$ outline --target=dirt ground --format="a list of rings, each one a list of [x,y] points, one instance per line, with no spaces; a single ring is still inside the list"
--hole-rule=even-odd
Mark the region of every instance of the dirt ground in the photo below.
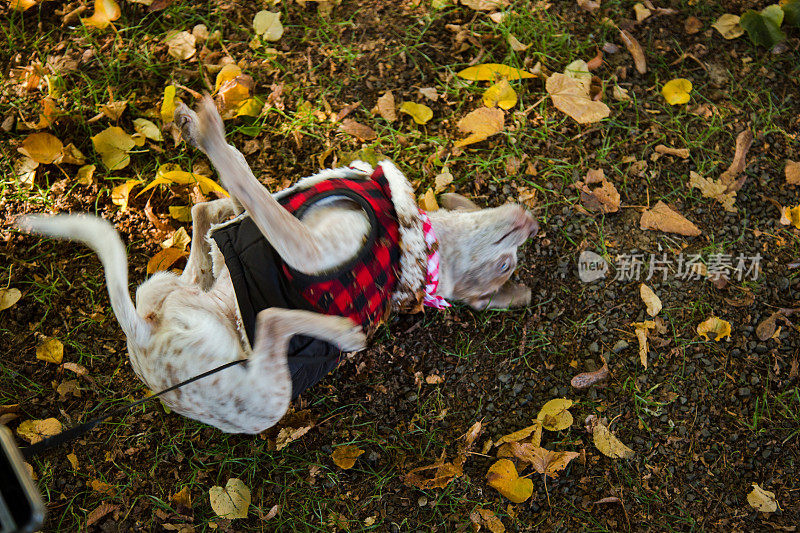
[[[632,28],[645,49],[651,70],[639,75],[624,47],[600,19],[633,20],[633,2],[605,1],[599,14],[581,10],[571,1],[512,3],[522,23],[499,25],[464,5],[435,10],[428,2],[344,1],[325,19],[311,0],[305,7],[286,0],[277,6],[287,31],[275,45],[279,60],[249,51],[252,16],[268,3],[207,2],[191,8],[179,2],[158,13],[134,3],[124,4],[120,29],[190,27],[199,20],[223,30],[227,53],[244,61],[260,93],[284,83],[283,110],[251,137],[242,118],[225,124],[264,184],[274,190],[368,148],[394,158],[423,194],[446,161],[456,179],[450,188],[484,205],[499,205],[535,189],[530,206],[542,229],[521,251],[516,278],[533,289],[533,303],[523,310],[476,312],[464,307],[393,317],[363,352],[351,356],[292,406],[295,415],[262,436],[229,435],[169,413],[156,401],[111,421],[63,448],[31,462],[48,507],[46,531],[467,531],[476,529],[475,510],[490,509],[510,531],[796,531],[800,520],[800,391],[798,384],[799,231],[779,223],[782,208],[798,204],[797,187],[785,183],[786,160],[800,160],[800,30],[789,31],[785,47],[772,54],[741,39],[724,41],[709,25],[721,14],[766,7],[766,2],[661,1],[678,14],[653,16]],[[132,288],[146,278],[146,266],[165,236],[145,214],[146,195],[134,198],[126,212],[112,202],[110,177],[152,179],[158,161],[200,162],[202,158],[170,143],[136,158],[131,167],[83,186],[54,168],[40,169],[33,189],[22,189],[9,177],[3,184],[0,285],[21,288],[23,299],[0,313],[0,406],[17,405],[7,423],[13,430],[24,420],[57,417],[67,428],[146,393],[128,366],[124,337],[110,310],[98,260],[85,248],[21,235],[9,226],[22,212],[91,211],[113,222],[128,246]],[[533,47],[514,56],[518,67],[532,69],[537,61],[554,73],[576,58],[590,60],[607,41],[619,47],[595,73],[607,82],[614,73],[635,99],[633,105],[607,99],[613,113],[607,121],[581,126],[557,111],[546,95],[543,76],[515,86],[521,98],[508,132],[463,150],[453,150],[457,120],[481,103],[481,88],[461,89],[453,73],[471,64],[508,61],[505,31]],[[59,53],[58,39],[74,39],[65,51],[93,50],[97,59],[66,78],[78,91],[87,78],[105,76],[111,56],[152,51],[149,67],[116,80],[117,94],[138,110],[158,108],[166,79],[203,91],[198,66],[161,67],[166,47],[145,40],[126,51],[112,36],[90,38],[62,26],[59,2],[49,2],[15,17],[6,32],[14,52],[3,59],[4,72]],[[498,458],[488,442],[531,424],[542,405],[553,398],[571,398],[574,422],[567,430],[545,433],[543,446],[582,454],[555,478],[524,470],[534,483],[533,497],[515,506],[486,483],[486,472]],[[706,279],[680,280],[672,267],[664,278],[613,279],[584,283],[578,278],[577,257],[586,250],[602,254],[613,266],[617,255],[642,254],[643,258],[700,254],[706,264],[714,254],[760,258],[758,276],[717,285]],[[755,133],[734,214],[685,185],[691,170],[716,178],[732,162],[736,135],[746,128]],[[420,490],[405,482],[409,470],[456,457],[459,439],[479,420],[484,428],[460,475],[442,489]],[[619,190],[624,208],[612,215],[586,214],[574,186],[590,168],[603,168]],[[300,124],[303,101],[335,111],[361,101],[351,117],[378,130],[379,141],[364,144],[338,131],[336,123]],[[208,489],[238,476],[251,488],[253,506],[247,519],[219,519],[210,508]],[[404,118],[401,125],[382,126],[370,111],[387,89],[398,99],[425,102],[436,117],[423,128]],[[663,199],[698,226],[702,235],[690,237],[640,229],[640,212]],[[72,112],[49,131],[91,155],[91,102],[73,102]],[[650,334],[647,370],[641,364],[633,322],[651,320],[638,293],[644,280],[664,301],[659,326]],[[607,419],[615,435],[636,452],[630,460],[602,456],[583,424],[589,415]],[[35,359],[42,334],[63,340],[65,359],[87,367],[86,377]],[[658,90],[678,75],[694,79],[693,100],[684,111],[664,103]],[[3,117],[36,116],[38,98],[16,95],[6,84],[0,104]],[[167,221],[169,206],[188,203],[187,189],[159,189],[148,199],[155,215]],[[703,340],[695,328],[712,315],[732,323],[731,337],[718,342]],[[780,510],[761,514],[746,503],[754,482],[775,494]],[[606,359],[610,378],[583,391],[569,385],[575,374],[598,369]],[[365,451],[351,470],[333,464],[330,453],[346,443]],[[15,147],[29,132],[12,129],[2,151],[9,171]],[[280,451],[275,448],[280,428],[311,428]],[[657,144],[691,148],[689,159],[655,152]],[[781,308],[775,334],[762,340],[765,320]],[[689,15],[701,19],[704,29],[689,35],[683,25]],[[418,88],[438,87],[439,100],[421,99]],[[59,395],[58,386],[77,378],[79,391]],[[187,486],[192,501],[172,498]]]

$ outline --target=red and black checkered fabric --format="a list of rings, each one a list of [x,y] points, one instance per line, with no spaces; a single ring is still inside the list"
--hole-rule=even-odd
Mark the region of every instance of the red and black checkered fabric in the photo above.
[[[370,331],[380,323],[388,313],[397,279],[396,271],[400,255],[399,228],[388,182],[384,176],[382,168],[378,167],[369,179],[332,178],[278,200],[290,212],[299,218],[306,209],[323,198],[332,196],[349,198],[360,204],[370,220],[371,228],[367,241],[354,259],[334,272],[320,275],[307,275],[292,269],[284,263],[281,267],[290,284],[315,311],[326,314],[348,317],[364,327],[365,331]]]

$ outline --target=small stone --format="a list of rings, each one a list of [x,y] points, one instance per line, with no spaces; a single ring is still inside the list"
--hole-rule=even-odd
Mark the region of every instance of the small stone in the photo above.
[[[737,393],[739,397],[745,398],[749,397],[751,394],[751,389],[748,387],[742,387],[738,389]]]
[[[615,343],[615,344],[612,349],[613,352],[618,354],[627,348],[628,348],[629,344],[629,343],[624,340],[620,340]]]

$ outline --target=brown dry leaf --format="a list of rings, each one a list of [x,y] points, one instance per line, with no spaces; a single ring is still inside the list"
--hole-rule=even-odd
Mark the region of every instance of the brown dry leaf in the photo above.
[[[62,430],[62,425],[55,417],[42,420],[31,420],[23,421],[17,428],[17,435],[31,444],[39,442],[46,438],[59,434]]]
[[[748,129],[738,133],[736,140],[734,157],[730,166],[720,177],[720,182],[724,184],[728,187],[728,191],[738,191],[744,183],[746,175],[737,180],[737,178],[744,170],[746,166],[745,158],[753,142],[754,137],[751,131]]]
[[[341,469],[346,470],[353,467],[358,457],[364,453],[364,451],[353,445],[339,446],[334,451],[331,456],[335,464]]]
[[[161,250],[148,261],[147,268],[147,273],[152,274],[159,271],[166,271],[178,260],[183,257],[186,257],[190,254],[184,250],[176,248],[167,248]]]
[[[755,332],[760,340],[765,341],[773,337],[777,329],[777,319],[783,316],[783,310],[779,310],[774,312],[768,317],[758,324]]]
[[[178,492],[170,496],[170,501],[180,506],[191,509],[191,498],[190,489],[188,485],[186,485]]]
[[[640,295],[642,299],[647,306],[647,313],[652,317],[656,316],[662,308],[662,302],[652,289],[643,282],[640,286]]]
[[[94,173],[96,169],[96,165],[91,164],[85,165],[79,168],[76,175],[76,180],[78,184],[87,186],[91,185],[94,181]]]
[[[4,288],[0,290],[0,311],[7,309],[11,307],[17,303],[21,298],[21,291],[16,288]]]
[[[19,181],[20,188],[32,188],[36,174],[36,170],[41,164],[26,156],[24,156],[15,161],[13,169]]]
[[[448,185],[453,182],[454,178],[450,172],[448,167],[444,166],[441,173],[437,174],[434,179],[435,187],[435,192],[438,193],[442,192]]]
[[[527,427],[519,430],[507,435],[502,436],[495,444],[495,446],[500,446],[505,443],[519,442],[532,436],[531,443],[535,446],[539,446],[541,442],[543,426],[541,420],[535,420],[533,425]]]
[[[640,221],[640,228],[646,230],[655,230],[689,236],[696,236],[701,234],[700,229],[680,214],[673,210],[663,201],[659,201],[654,207],[643,212]]]
[[[591,13],[596,12],[601,6],[601,0],[577,0],[577,5],[582,9]]]
[[[456,142],[455,146],[460,147],[479,142],[484,140],[491,136],[501,132],[504,128],[504,114],[502,110],[494,108],[481,107],[469,113],[457,123],[458,129],[464,133],[469,133],[469,136]]]
[[[552,477],[557,477],[558,473],[566,468],[571,461],[581,454],[577,452],[559,451],[553,451],[540,447],[531,450],[530,457],[532,460],[529,461],[537,472]],[[515,445],[521,446],[515,443],[512,447],[512,451]]]
[[[625,459],[632,458],[635,452],[624,444],[614,435],[604,423],[594,418],[587,427],[593,435],[593,442],[595,446],[600,452],[608,457],[615,459]]]
[[[529,479],[519,477],[517,470],[513,462],[507,459],[501,459],[492,465],[487,473],[488,484],[497,490],[504,496],[514,503],[521,503],[527,500],[531,497],[533,490],[533,482]]]
[[[67,396],[72,396],[77,398],[81,397],[81,391],[79,381],[74,379],[72,380],[67,380],[59,384],[55,391],[59,394],[61,400],[64,401]]]
[[[100,29],[104,29],[113,21],[117,20],[121,15],[121,10],[118,4],[113,0],[95,0],[94,5],[94,12],[92,16],[88,18],[81,19],[84,24]]]
[[[706,178],[694,171],[690,171],[690,179],[688,185],[692,188],[698,188],[704,197],[711,198],[720,202],[725,210],[731,212],[736,212],[737,208],[733,205],[736,199],[736,191],[728,191],[728,187],[719,180],[715,180]]]
[[[519,52],[527,50],[531,46],[530,44],[526,45],[520,42],[514,35],[509,33],[508,38],[507,36],[507,41],[512,50]]]
[[[433,87],[418,88],[418,92],[425,98],[433,102],[438,101],[439,95],[437,89]]]
[[[581,373],[573,377],[571,381],[571,386],[579,390],[583,390],[603,381],[609,377],[609,371],[607,361],[603,358],[603,366],[599,369],[592,372],[587,372]]]
[[[113,496],[117,493],[115,487],[105,482],[101,481],[97,479],[93,479],[90,483],[91,489],[97,492],[111,496]]]
[[[10,0],[9,9],[21,12],[23,12],[38,4],[40,0]]]
[[[127,209],[130,193],[133,188],[144,181],[140,180],[126,180],[124,183],[113,188],[111,193],[112,203],[119,206],[123,212]]]
[[[63,369],[69,370],[73,372],[79,376],[84,376],[88,374],[88,370],[84,366],[77,363],[71,362],[67,362],[62,365]]]
[[[508,6],[511,0],[460,0],[462,4],[476,11],[491,11],[501,9]]]
[[[36,349],[36,358],[49,363],[61,364],[63,357],[63,344],[57,338],[42,337],[38,343]]]
[[[196,53],[196,39],[194,35],[187,31],[170,31],[165,38],[164,42],[168,47],[168,54],[173,57],[180,60],[186,60],[192,58]]]
[[[363,142],[373,140],[377,138],[376,132],[371,128],[367,126],[350,119],[345,119],[339,126],[340,131],[353,136]]]
[[[20,153],[41,164],[49,164],[54,162],[61,155],[63,146],[62,142],[57,138],[51,134],[46,132],[38,132],[28,136],[17,149]]]
[[[169,237],[161,243],[161,248],[175,248],[184,251],[191,242],[191,239],[183,226],[178,229],[174,231]]]
[[[590,169],[583,181],[576,182],[573,186],[577,188],[580,192],[582,205],[587,209],[591,211],[606,213],[613,213],[619,210],[621,197],[615,186],[606,178],[602,169]]]
[[[506,529],[502,522],[491,510],[485,509],[478,509],[478,512],[483,523],[492,533],[504,533]]]
[[[683,159],[687,159],[691,156],[689,149],[685,148],[681,149],[669,147],[662,144],[658,144],[654,149],[656,153],[670,155],[679,157]]]
[[[645,74],[647,71],[646,59],[642,48],[636,39],[627,31],[623,29],[620,29],[620,38],[633,58],[636,69],[640,74]]]
[[[209,491],[210,502],[212,509],[216,515],[222,518],[232,519],[239,518],[246,518],[251,501],[250,489],[238,478],[230,478],[226,484],[225,488],[218,486],[212,487]]]
[[[392,91],[388,91],[377,99],[376,106],[373,108],[372,113],[376,113],[389,122],[394,122],[397,118],[395,106],[395,99]]]
[[[684,29],[687,34],[692,35],[698,33],[703,27],[702,21],[698,18],[693,16],[689,16],[685,21],[684,25]]]
[[[646,7],[641,3],[636,3],[633,7],[637,23],[640,23],[652,15],[652,11]]]
[[[298,427],[287,427],[281,428],[276,438],[276,448],[278,451],[286,447],[287,445],[305,435],[313,426],[313,424],[308,426]]]
[[[77,456],[73,453],[69,453],[71,454],[67,454],[66,458],[70,463],[74,471],[75,470],[79,470],[79,464]]]
[[[463,475],[463,469],[462,464],[443,461],[444,453],[439,461],[433,464],[413,469],[407,473],[404,482],[406,485],[418,488],[424,490],[428,490],[436,488],[444,488],[448,484],[456,477]],[[420,473],[435,470],[433,477],[429,478],[425,477]]]
[[[71,143],[62,148],[61,152],[54,162],[56,164],[60,164],[62,163],[67,164],[82,165],[86,163],[85,156]]]
[[[87,529],[110,513],[115,511],[119,509],[120,505],[116,504],[112,504],[108,502],[103,502],[97,507],[87,515],[85,526]]]
[[[553,101],[554,106],[581,124],[593,123],[609,116],[610,110],[604,103],[592,100],[590,96],[590,82],[584,79],[580,79],[560,73],[554,73],[546,80],[546,89]]]
[[[747,496],[748,504],[759,511],[767,513],[775,512],[779,507],[776,500],[775,493],[765,490],[755,483],[752,483],[753,489]]]
[[[785,175],[787,184],[794,185],[800,185],[800,162],[796,162],[788,159],[785,168]]]
[[[544,428],[550,431],[559,431],[567,428],[573,424],[573,416],[568,410],[573,404],[572,400],[564,398],[549,400],[541,409],[537,416],[537,420],[541,421]]]
[[[707,340],[719,341],[726,337],[730,338],[732,329],[730,322],[718,318],[718,317],[713,316],[696,326],[698,335],[703,336]],[[709,339],[709,334],[714,335],[713,339]]]
[[[639,343],[639,351],[640,361],[646,370],[648,367],[648,352],[649,350],[647,340],[647,334],[650,329],[654,329],[656,325],[654,321],[645,321],[643,322],[635,322],[631,324],[635,329],[636,336]]]

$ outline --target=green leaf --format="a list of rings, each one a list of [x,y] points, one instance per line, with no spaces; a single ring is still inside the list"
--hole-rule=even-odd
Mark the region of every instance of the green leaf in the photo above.
[[[780,30],[779,26],[783,19],[783,11],[777,4],[766,8],[761,13],[751,10],[746,11],[741,17],[739,24],[745,29],[751,41],[755,44],[771,49],[778,43],[784,40],[786,36],[784,32]],[[776,12],[780,10],[780,15]]]
[[[783,0],[780,5],[784,13],[784,23],[788,26],[800,27],[800,0]]]

